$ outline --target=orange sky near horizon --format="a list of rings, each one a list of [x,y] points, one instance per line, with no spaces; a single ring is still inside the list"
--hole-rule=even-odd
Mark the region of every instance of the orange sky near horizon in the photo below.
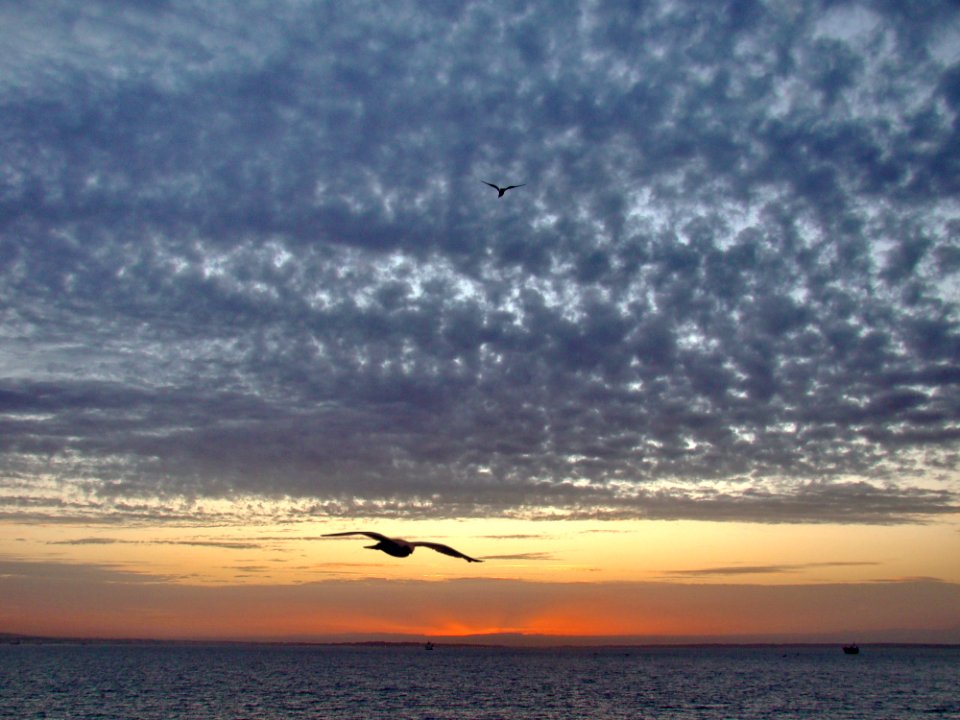
[[[654,521],[632,522],[463,520],[375,524],[386,532],[402,527],[407,538],[439,540],[486,561],[472,565],[422,548],[402,561],[364,548],[367,538],[320,538],[321,533],[371,526],[340,521],[276,526],[166,527],[0,524],[0,632],[81,637],[126,637],[176,639],[311,639],[514,634],[562,637],[779,638],[892,638],[960,642],[960,534],[955,523],[887,526],[791,525]]]

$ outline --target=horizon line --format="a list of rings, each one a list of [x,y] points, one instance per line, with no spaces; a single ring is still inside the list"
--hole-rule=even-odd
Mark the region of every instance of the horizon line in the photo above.
[[[813,636],[805,640],[801,637],[751,636],[726,638],[705,636],[688,638],[669,636],[607,636],[539,635],[517,633],[453,636],[423,635],[381,636],[356,634],[313,638],[286,637],[282,638],[177,638],[110,636],[52,635],[0,632],[0,645],[33,644],[225,645],[326,646],[408,647],[413,646],[497,648],[534,649],[592,649],[730,647],[836,647],[853,644],[863,647],[905,647],[960,648],[960,639],[930,640],[856,639],[853,632],[848,638]]]

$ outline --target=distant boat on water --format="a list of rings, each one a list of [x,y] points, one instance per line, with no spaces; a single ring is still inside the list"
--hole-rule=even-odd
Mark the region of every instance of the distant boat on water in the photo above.
[[[434,644],[429,641],[425,643],[424,648],[425,650],[430,651],[434,650]]]
[[[858,645],[854,644],[844,645],[842,649],[845,654],[850,655],[857,655],[860,651]]]

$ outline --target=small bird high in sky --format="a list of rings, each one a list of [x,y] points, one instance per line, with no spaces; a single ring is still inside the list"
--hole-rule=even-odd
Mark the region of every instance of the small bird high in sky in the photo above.
[[[375,545],[366,546],[367,549],[380,550],[394,557],[402,558],[411,555],[416,547],[421,546],[429,548],[443,554],[464,559],[469,562],[483,562],[466,555],[446,545],[423,541],[409,541],[398,538],[389,538],[379,533],[366,531],[349,531],[344,532],[325,534],[324,537],[333,537],[357,535],[363,535],[378,541]]]
[[[508,190],[516,188],[523,187],[525,184],[512,185],[504,187],[500,187],[492,183],[485,181],[480,181],[485,184],[497,190],[498,192],[498,197],[503,197],[504,193]]]

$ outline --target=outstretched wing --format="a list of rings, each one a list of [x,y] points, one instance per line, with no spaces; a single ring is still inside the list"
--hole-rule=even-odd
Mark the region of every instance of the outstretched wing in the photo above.
[[[343,532],[324,534],[323,537],[336,537],[340,536],[363,535],[379,541],[390,541],[390,539],[383,535],[375,532],[365,531],[346,531],[348,532]]]
[[[483,561],[468,556],[446,545],[431,542],[419,541],[411,543],[413,545],[426,547],[434,550],[440,553],[450,556],[464,559],[470,562],[481,562]]]
[[[482,183],[487,185],[495,189],[499,192],[501,188],[498,186],[492,183],[490,183],[486,181],[481,181]]]
[[[518,185],[512,185],[505,188],[503,189],[506,190],[522,187],[526,185],[527,184],[520,184]]]

